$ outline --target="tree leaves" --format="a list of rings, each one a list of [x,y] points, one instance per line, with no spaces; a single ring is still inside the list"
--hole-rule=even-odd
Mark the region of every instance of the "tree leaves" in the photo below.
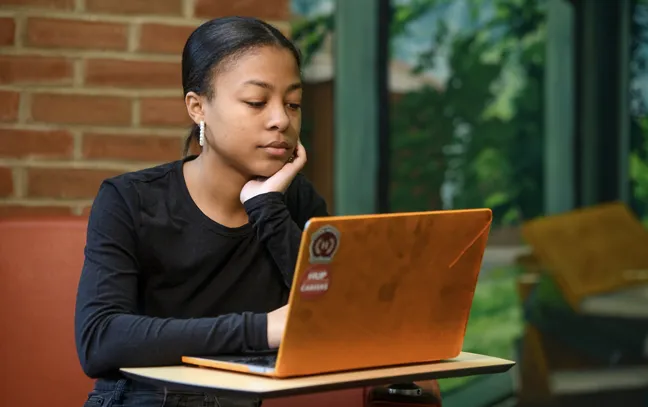
[[[515,223],[542,213],[542,164],[545,13],[542,0],[466,0],[470,23],[450,31],[448,19],[444,17],[452,4],[452,0],[411,0],[394,2],[391,38],[407,32],[409,24],[434,12],[437,29],[429,43],[429,48],[421,53],[413,69],[413,74],[423,74],[435,70],[441,48],[446,50],[449,76],[443,89],[427,87],[399,96],[391,105],[391,151],[390,198],[392,211],[438,209],[448,204],[454,207],[491,207],[495,213],[495,223]],[[305,55],[312,55],[334,29],[332,15],[326,15],[294,24],[294,39],[300,43]]]

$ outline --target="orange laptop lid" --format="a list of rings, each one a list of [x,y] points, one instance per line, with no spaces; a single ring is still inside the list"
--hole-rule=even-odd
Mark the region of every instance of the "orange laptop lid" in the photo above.
[[[453,358],[460,354],[473,297],[493,215],[489,209],[476,209],[412,213],[314,218],[309,221],[304,231],[289,302],[290,308],[287,324],[274,369],[255,369],[198,358],[184,358],[184,362],[281,377],[287,377],[384,366],[427,362]]]

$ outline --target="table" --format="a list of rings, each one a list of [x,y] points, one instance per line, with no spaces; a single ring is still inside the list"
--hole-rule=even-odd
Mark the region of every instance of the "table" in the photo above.
[[[120,368],[125,376],[131,379],[159,386],[165,386],[169,389],[198,391],[231,396],[256,397],[264,399],[291,396],[311,393],[396,383],[487,374],[504,373],[516,364],[513,361],[466,352],[462,352],[457,358],[431,363],[392,367],[282,379],[271,378],[245,373],[231,372],[209,368],[184,365],[156,367]]]

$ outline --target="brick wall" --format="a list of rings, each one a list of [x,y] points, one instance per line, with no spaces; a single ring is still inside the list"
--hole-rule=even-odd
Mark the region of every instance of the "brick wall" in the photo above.
[[[182,143],[190,123],[183,101],[180,64],[181,50],[190,32],[205,19],[226,15],[250,15],[266,19],[286,32],[289,28],[289,0],[0,0],[0,216],[43,214],[86,214],[100,183],[106,177],[176,159],[181,156]]]

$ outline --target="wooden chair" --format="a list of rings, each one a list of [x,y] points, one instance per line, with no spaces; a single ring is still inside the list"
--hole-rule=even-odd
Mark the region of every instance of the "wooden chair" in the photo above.
[[[2,361],[0,365],[1,386],[0,395],[0,406],[36,407],[45,404],[55,406],[82,406],[92,386],[92,381],[84,375],[77,358],[74,339],[74,313],[76,290],[83,261],[83,249],[85,242],[86,222],[82,219],[31,219],[0,220],[0,314]]]

